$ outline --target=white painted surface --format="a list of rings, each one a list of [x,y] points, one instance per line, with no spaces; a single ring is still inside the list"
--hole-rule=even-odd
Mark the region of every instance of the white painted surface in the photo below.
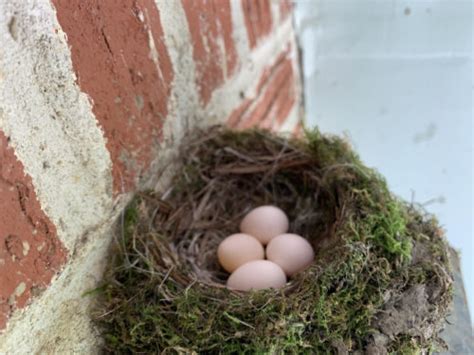
[[[438,1],[384,1],[317,0],[313,1],[297,1],[296,22],[302,44],[305,78],[307,125],[319,125],[322,131],[348,135],[364,161],[385,175],[393,191],[403,198],[425,204],[428,211],[436,214],[447,232],[447,236],[452,245],[461,251],[463,273],[470,306],[474,308],[473,187],[472,121],[473,117],[472,28],[473,9],[471,1],[448,0]]]

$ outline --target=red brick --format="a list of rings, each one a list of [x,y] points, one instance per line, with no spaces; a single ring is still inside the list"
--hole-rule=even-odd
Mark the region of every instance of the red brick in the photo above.
[[[277,57],[274,64],[264,70],[257,85],[257,93],[256,97],[245,101],[230,115],[227,124],[234,127],[243,129],[258,126],[265,128],[275,128],[283,124],[295,103],[296,99],[295,84],[295,77],[291,58],[288,57],[289,51],[287,50]]]
[[[288,16],[289,15],[291,14],[293,5],[291,0],[280,0],[279,8],[280,12],[280,17],[281,21],[285,20]]]
[[[290,112],[296,100],[294,73],[292,63],[289,59],[283,65],[282,70],[282,74],[284,78],[276,97],[275,96],[274,115],[277,124],[282,125]]]
[[[241,105],[234,110],[229,117],[227,123],[228,126],[233,127],[237,127],[247,111],[250,106],[252,102],[253,101],[249,99],[245,99],[241,104]]]
[[[258,41],[270,33],[272,29],[272,24],[273,20],[271,11],[270,0],[241,0],[242,7],[244,15],[245,24],[250,47],[252,49],[256,47],[258,43]]]
[[[260,78],[259,82],[257,86],[257,92],[262,92],[263,87],[268,84],[268,81],[271,77],[284,61],[287,56],[289,52],[289,48],[287,50],[281,53],[277,58],[274,64],[264,69],[263,73]]]
[[[23,165],[17,160],[12,149],[8,147],[8,139],[0,130],[0,290],[0,329],[4,328],[11,312],[16,308],[23,308],[32,297],[32,293],[44,288],[50,283],[52,278],[66,261],[66,251],[58,238],[55,227],[42,210],[35,193],[31,178],[24,173]],[[15,295],[15,289],[24,290],[20,295]]]
[[[114,0],[51,0],[56,8],[58,20],[67,37],[71,49],[73,66],[78,78],[78,83],[82,91],[89,95],[93,104],[93,111],[105,133],[113,164],[113,172],[114,194],[131,191],[136,185],[138,179],[147,172],[162,137],[162,127],[168,113],[167,106],[174,74],[171,61],[164,43],[160,15],[153,0],[123,0],[118,2]],[[150,42],[156,47],[156,54],[151,51]]]
[[[182,4],[185,12],[189,29],[191,35],[193,50],[193,56],[196,66],[196,81],[201,99],[204,105],[208,103],[214,90],[222,85],[225,79],[229,77],[235,71],[237,62],[237,54],[234,41],[232,35],[233,29],[230,0],[182,0]],[[223,47],[219,44],[223,42]]]
[[[247,128],[259,124],[266,128],[270,128],[274,121],[281,123],[286,117],[294,101],[294,96],[290,95],[293,90],[292,86],[294,85],[293,76],[292,64],[290,59],[286,59],[275,71],[274,75],[270,78],[265,90],[261,95],[256,107],[250,114],[250,117],[243,124],[242,128]]]

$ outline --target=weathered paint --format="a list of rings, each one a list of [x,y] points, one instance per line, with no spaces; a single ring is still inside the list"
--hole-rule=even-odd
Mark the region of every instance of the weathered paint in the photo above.
[[[148,168],[161,139],[163,123],[168,113],[167,105],[173,78],[173,70],[168,51],[163,42],[163,31],[160,20],[160,14],[153,0],[125,0],[118,3],[112,0],[52,0],[56,8],[58,20],[66,34],[71,50],[73,64],[81,89],[90,96],[97,119],[104,130],[107,141],[107,146],[112,156],[114,189],[115,193],[131,191]]]
[[[24,173],[23,165],[16,158],[12,149],[8,147],[8,139],[0,130],[0,264],[0,330],[5,327],[9,315],[16,308],[23,308],[33,294],[38,294],[48,285],[55,274],[66,261],[66,252],[57,236],[55,227],[44,213],[36,197],[35,191],[30,177]]]
[[[196,67],[196,79],[200,97],[205,106],[211,98],[212,92],[223,83],[225,79],[229,77],[234,73],[237,62],[237,55],[233,37],[233,29],[230,0],[182,0],[182,4],[185,12],[191,37],[193,49],[193,56]]]
[[[289,49],[278,56],[274,64],[268,67],[263,71],[260,79],[257,85],[256,95],[252,101],[248,100],[243,103],[233,111],[229,117],[227,122],[231,127],[242,128],[249,128],[257,125],[264,128],[278,128],[285,121],[296,102],[295,79],[292,60],[289,56]]]
[[[258,93],[262,92],[263,89],[265,85],[267,85],[270,78],[280,67],[286,58],[288,57],[290,50],[288,47],[286,50],[279,54],[275,61],[272,65],[268,66],[265,67],[259,80],[257,87],[257,91]]]
[[[280,0],[279,5],[280,17],[280,21],[281,21],[285,19],[291,14],[292,10],[292,5],[293,7],[291,0]]]
[[[249,44],[251,48],[255,48],[260,40],[264,37],[269,34],[272,29],[272,24],[273,20],[270,3],[270,0],[241,0],[242,7],[243,9]]]
[[[246,113],[253,101],[254,100],[246,99],[236,108],[233,111],[230,115],[227,121],[227,125],[231,127],[237,127],[237,126],[242,119],[243,115]]]
[[[293,83],[294,79],[291,60],[286,59],[269,79],[267,84],[256,106],[246,119],[240,123],[240,128],[248,128],[258,124],[265,128],[278,127],[287,116],[295,101]]]

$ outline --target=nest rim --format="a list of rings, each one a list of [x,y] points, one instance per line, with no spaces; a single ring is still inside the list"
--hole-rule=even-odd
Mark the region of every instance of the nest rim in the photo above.
[[[305,296],[322,297],[323,290],[305,287],[326,272],[322,263],[329,262],[336,268],[345,266],[329,259],[342,254],[342,261],[349,253],[359,253],[361,259],[377,252],[384,256],[376,262],[388,265],[377,265],[384,270],[400,269],[392,278],[403,278],[403,269],[409,267],[417,255],[413,255],[413,240],[397,240],[411,223],[421,230],[418,234],[437,233],[436,238],[442,239],[442,232],[434,220],[419,212],[418,207],[401,203],[390,194],[383,180],[378,174],[364,166],[345,141],[322,136],[319,132],[314,132],[303,140],[282,138],[265,131],[257,130],[236,133],[220,126],[195,133],[181,149],[180,156],[184,163],[176,184],[163,193],[153,192],[140,193],[127,211],[134,211],[135,215],[126,216],[120,237],[120,267],[112,267],[109,274],[114,275],[131,267],[154,283],[154,291],[166,302],[173,303],[176,297],[175,288],[185,293],[195,292],[215,306],[251,301],[301,298]],[[295,200],[295,196],[303,196],[293,209],[288,208],[291,223],[289,231],[308,237],[308,230],[317,230],[317,238],[309,239],[315,251],[315,261],[312,266],[291,279],[283,289],[246,292],[225,289],[224,278],[229,275],[218,265],[216,255],[217,245],[231,230],[238,231],[236,227],[244,214],[255,205],[255,201],[270,201],[283,209]],[[395,228],[394,235],[387,235],[381,246],[369,238],[349,241],[338,232],[349,216],[345,214],[350,207],[340,200],[345,192],[336,185],[342,181],[353,183],[354,176],[365,183],[377,182],[369,187],[393,204],[391,212],[403,221],[394,219],[391,226],[384,226],[383,233]],[[340,342],[321,338],[321,343],[334,349],[377,348],[388,350],[393,349],[393,342],[382,330],[384,325],[379,323],[376,331],[368,331],[355,347],[347,337],[340,336]],[[282,171],[292,175],[292,170],[302,168],[294,174],[307,183],[318,185],[309,197],[302,194],[301,190],[292,191],[292,185],[273,178]],[[247,135],[248,140],[263,140],[261,148],[274,154],[245,154],[235,147],[245,147],[248,142],[238,142],[229,148],[223,141],[234,135]],[[440,261],[440,269],[446,282],[440,302],[439,321],[433,321],[437,328],[447,309],[451,283],[448,267]],[[222,195],[236,196],[235,192],[242,189],[248,193],[260,189],[261,196],[250,201],[239,212],[234,203],[225,200]],[[398,345],[409,346],[416,339],[414,346],[424,349],[436,338],[436,331],[423,341],[419,332],[406,340],[396,334]],[[227,317],[230,323],[255,330],[256,326],[236,313],[234,307]],[[304,349],[312,344],[305,342],[305,335],[301,335],[297,343],[292,345]],[[126,260],[131,245],[132,255],[142,259],[132,266],[133,261]],[[318,215],[324,207],[325,201],[331,201],[333,209]],[[324,157],[324,165],[314,165],[315,149],[319,158]],[[275,184],[287,200],[275,199]],[[211,175],[192,169],[203,165],[208,167]],[[173,346],[178,348],[196,350],[191,344]],[[212,158],[207,161],[201,149],[208,149]],[[439,259],[447,262],[445,251],[441,249]],[[322,143],[333,147],[333,151],[323,151]],[[377,341],[373,334],[382,334],[382,340]],[[384,223],[383,219],[372,224],[379,226]],[[303,205],[312,208],[301,213]],[[318,259],[322,252],[329,252],[326,256]],[[223,181],[233,188],[223,188]],[[113,302],[104,307],[109,311]],[[294,214],[297,209],[303,217]],[[162,349],[174,348],[169,344]],[[337,285],[331,285],[338,293]],[[313,205],[317,201],[316,212]],[[254,173],[254,179],[248,179]]]

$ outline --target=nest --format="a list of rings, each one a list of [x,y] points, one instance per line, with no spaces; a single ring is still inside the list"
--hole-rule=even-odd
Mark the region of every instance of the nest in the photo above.
[[[448,247],[436,220],[414,205],[399,200],[390,193],[383,178],[373,170],[365,167],[346,142],[336,137],[322,136],[318,131],[308,132],[303,139],[286,139],[266,131],[254,130],[235,132],[219,126],[190,135],[181,150],[180,166],[170,190],[140,193],[125,211],[117,232],[117,238],[96,318],[104,334],[106,352],[133,353],[348,353],[425,352],[443,345],[438,337],[452,298],[452,277],[449,270]],[[271,203],[283,209],[291,220],[290,231],[308,238],[316,253],[315,262],[311,267],[295,276],[283,289],[246,292],[230,291],[224,287],[228,275],[217,263],[216,250],[221,239],[238,231],[239,222],[251,208]]]

